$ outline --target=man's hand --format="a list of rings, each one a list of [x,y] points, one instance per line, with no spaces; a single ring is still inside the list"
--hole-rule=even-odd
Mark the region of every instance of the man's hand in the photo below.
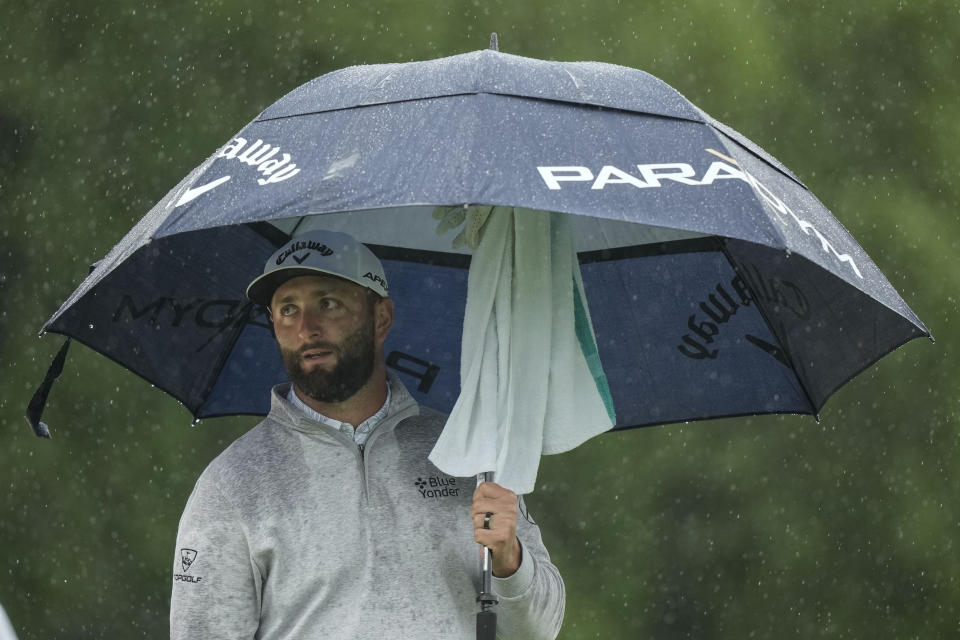
[[[488,547],[492,553],[493,564],[492,568],[494,577],[507,578],[518,570],[521,560],[521,547],[516,536],[518,498],[515,493],[493,482],[487,482],[479,484],[474,494],[472,513],[476,541]],[[484,526],[485,520],[488,528]]]

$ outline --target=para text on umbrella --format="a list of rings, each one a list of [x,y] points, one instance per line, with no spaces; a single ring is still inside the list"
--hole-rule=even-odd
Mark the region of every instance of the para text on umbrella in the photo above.
[[[639,173],[639,177],[612,165],[604,165],[596,175],[587,166],[537,166],[538,172],[549,190],[561,190],[563,182],[591,182],[591,190],[601,190],[610,185],[628,185],[641,189],[663,187],[663,180],[689,186],[711,186],[718,180],[737,179],[747,183],[774,212],[781,223],[787,225],[792,220],[805,235],[814,235],[820,242],[823,252],[833,256],[837,260],[848,265],[861,280],[863,275],[850,255],[837,250],[829,239],[809,221],[803,219],[754,176],[748,172],[721,161],[713,161],[699,179],[695,168],[687,163],[659,163],[635,165]]]

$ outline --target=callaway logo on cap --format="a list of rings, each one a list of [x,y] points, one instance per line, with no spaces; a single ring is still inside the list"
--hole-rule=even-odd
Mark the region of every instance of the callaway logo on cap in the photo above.
[[[388,287],[386,277],[379,259],[364,245],[346,233],[321,230],[313,230],[292,238],[267,260],[262,275],[253,280],[247,288],[246,295],[252,301],[268,307],[274,291],[286,280],[299,275],[328,274],[340,277],[368,288],[383,297],[388,297]]]

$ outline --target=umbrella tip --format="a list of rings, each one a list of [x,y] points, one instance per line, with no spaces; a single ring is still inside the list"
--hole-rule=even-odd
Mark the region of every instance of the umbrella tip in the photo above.
[[[496,51],[500,51],[499,50],[498,36],[496,32],[492,32],[490,36],[490,40],[489,49]]]

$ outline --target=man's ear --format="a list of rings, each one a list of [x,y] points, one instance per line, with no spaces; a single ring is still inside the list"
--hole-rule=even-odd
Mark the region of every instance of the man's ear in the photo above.
[[[392,326],[393,321],[394,307],[392,300],[389,298],[382,298],[376,302],[374,309],[375,327],[375,333],[378,343],[382,344],[385,340]]]

